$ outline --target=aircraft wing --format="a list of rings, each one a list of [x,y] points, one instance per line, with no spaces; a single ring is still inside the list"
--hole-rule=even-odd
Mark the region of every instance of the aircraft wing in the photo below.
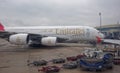
[[[4,31],[1,32],[0,30],[0,38],[9,38],[10,34],[11,35],[16,33],[4,32],[6,31],[2,32]]]
[[[120,40],[110,39],[103,39],[102,41],[106,43],[116,44],[120,45]]]

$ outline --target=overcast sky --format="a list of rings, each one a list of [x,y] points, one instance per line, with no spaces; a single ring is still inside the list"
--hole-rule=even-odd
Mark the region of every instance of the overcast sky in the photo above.
[[[99,12],[101,12],[102,20],[102,25],[112,24],[116,24],[119,20],[120,22],[120,0],[0,0],[0,22],[6,26],[30,26],[53,25],[80,25],[95,26],[99,26],[100,22],[100,19]]]

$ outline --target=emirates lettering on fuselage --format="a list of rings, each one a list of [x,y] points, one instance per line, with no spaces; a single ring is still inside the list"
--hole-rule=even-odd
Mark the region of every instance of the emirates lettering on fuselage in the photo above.
[[[64,28],[66,29],[56,29],[56,34],[61,35],[71,34],[75,35],[84,34],[84,29],[77,29],[79,28],[74,29],[70,29]]]

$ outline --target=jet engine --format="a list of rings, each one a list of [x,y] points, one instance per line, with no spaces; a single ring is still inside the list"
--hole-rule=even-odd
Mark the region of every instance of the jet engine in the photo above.
[[[20,45],[38,45],[51,46],[56,46],[56,43],[62,40],[62,39],[55,37],[48,37],[39,35],[31,34],[14,34],[9,37],[9,42],[13,44]]]
[[[35,34],[34,36],[29,34],[13,34],[15,35],[11,35],[9,38],[9,42],[13,44],[20,45],[28,45],[28,43],[31,44],[29,43],[34,44],[38,44],[46,46],[55,46],[57,41],[57,37],[40,37],[42,36],[38,37],[35,37]],[[36,36],[38,36],[37,34]]]
[[[47,46],[55,46],[57,41],[57,37],[43,37],[41,40],[41,44]]]
[[[13,34],[15,35],[11,35],[9,38],[9,42],[13,44],[20,45],[26,45],[28,42],[29,41],[28,34]]]

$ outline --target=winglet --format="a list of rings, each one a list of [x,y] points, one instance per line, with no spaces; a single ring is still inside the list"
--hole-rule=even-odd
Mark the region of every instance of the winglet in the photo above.
[[[0,22],[0,31],[4,31],[4,27]]]

